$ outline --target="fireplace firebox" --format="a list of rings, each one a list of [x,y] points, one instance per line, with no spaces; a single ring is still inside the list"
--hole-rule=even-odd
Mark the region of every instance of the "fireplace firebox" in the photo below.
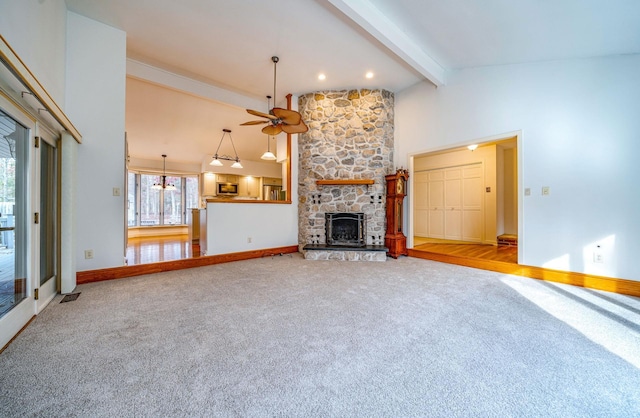
[[[325,213],[325,221],[326,243],[328,245],[336,246],[363,247],[366,245],[366,219],[364,213],[333,213]]]

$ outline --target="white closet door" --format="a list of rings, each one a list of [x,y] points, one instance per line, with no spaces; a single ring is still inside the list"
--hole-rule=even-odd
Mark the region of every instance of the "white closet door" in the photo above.
[[[415,180],[414,233],[418,236],[443,239],[482,242],[484,211],[484,187],[483,170],[481,162],[462,166],[437,169],[416,173]]]
[[[429,201],[428,206],[428,236],[432,238],[445,238],[444,223],[445,218],[444,213],[444,170],[436,170],[428,173],[429,174],[428,191],[428,197]]]
[[[445,169],[445,179],[444,196],[445,202],[444,215],[444,221],[445,239],[458,240],[462,240],[462,203],[463,199],[462,192],[462,169],[458,168]]]
[[[463,198],[462,207],[462,239],[465,241],[482,242],[483,218],[482,204],[483,200],[483,187],[482,168],[480,164],[476,164],[472,166],[467,166],[462,168],[462,194]]]
[[[420,172],[422,173],[416,173],[414,177],[414,235],[422,237],[429,237],[428,221],[429,213],[428,182],[428,173]]]

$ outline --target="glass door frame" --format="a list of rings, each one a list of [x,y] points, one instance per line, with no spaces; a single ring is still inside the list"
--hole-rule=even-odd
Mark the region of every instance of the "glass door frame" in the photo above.
[[[32,198],[34,211],[39,213],[39,224],[33,226],[33,244],[31,249],[33,256],[34,270],[33,280],[35,289],[39,289],[36,301],[36,313],[40,313],[56,295],[60,288],[59,279],[59,221],[58,214],[60,209],[59,198],[59,151],[53,134],[41,124],[36,123],[36,132],[40,142],[39,148],[33,147],[32,164],[33,171],[30,173],[34,182],[32,190]],[[42,254],[41,227],[47,220],[41,210],[42,183],[41,185],[42,155],[45,143],[52,147],[55,153],[54,186],[52,196],[55,200],[53,217],[54,227],[54,242],[53,251],[54,275],[48,278],[44,284],[40,284]]]
[[[34,211],[33,195],[34,191],[33,160],[35,153],[34,141],[36,129],[36,119],[24,111],[0,92],[0,107],[7,115],[27,129],[28,133],[27,146],[29,150],[26,154],[26,185],[25,201],[26,229],[25,236],[26,242],[24,246],[26,250],[26,297],[0,318],[0,351],[4,348],[11,340],[34,316],[37,312],[37,307],[34,295],[35,286],[34,277],[35,268],[34,263],[35,258],[33,250],[35,243],[33,216]]]

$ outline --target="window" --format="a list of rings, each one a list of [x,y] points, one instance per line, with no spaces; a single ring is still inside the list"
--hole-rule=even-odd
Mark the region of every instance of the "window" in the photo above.
[[[137,176],[134,172],[128,172],[127,187],[128,192],[127,205],[127,220],[128,226],[137,226],[137,202],[136,198],[137,194],[136,180]]]
[[[166,184],[174,184],[177,190],[168,190],[164,189],[158,190],[152,188],[153,184],[160,184],[162,180],[161,175],[128,171],[128,227],[143,226],[176,225],[186,224],[186,208],[197,208],[199,199],[198,192],[199,188],[197,176],[166,176]]]
[[[163,202],[163,225],[173,225],[185,223],[182,218],[182,192],[181,177],[173,177],[167,176],[166,180],[168,184],[174,184],[177,190],[171,191],[164,191]]]

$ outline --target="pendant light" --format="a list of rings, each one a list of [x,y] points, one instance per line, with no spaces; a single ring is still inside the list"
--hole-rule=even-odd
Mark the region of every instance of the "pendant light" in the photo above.
[[[161,177],[161,183],[154,183],[152,187],[151,188],[155,190],[160,190],[165,189],[163,190],[173,191],[177,190],[176,185],[172,184],[171,183],[167,184],[166,179],[166,159],[167,155],[163,153],[162,158],[163,156],[163,174]]]
[[[271,135],[267,136],[267,146],[268,144],[267,150],[261,157],[261,159],[266,160],[276,160],[276,156],[270,151],[270,143]]]
[[[216,166],[223,166],[223,164],[220,160],[230,161],[234,161],[230,168],[236,168],[240,169],[244,167],[241,164],[231,136],[231,129],[223,129],[223,134],[212,160],[209,165]],[[228,134],[230,140],[235,154],[235,158],[227,155],[218,155],[218,152],[222,143],[224,139],[227,134]]]

